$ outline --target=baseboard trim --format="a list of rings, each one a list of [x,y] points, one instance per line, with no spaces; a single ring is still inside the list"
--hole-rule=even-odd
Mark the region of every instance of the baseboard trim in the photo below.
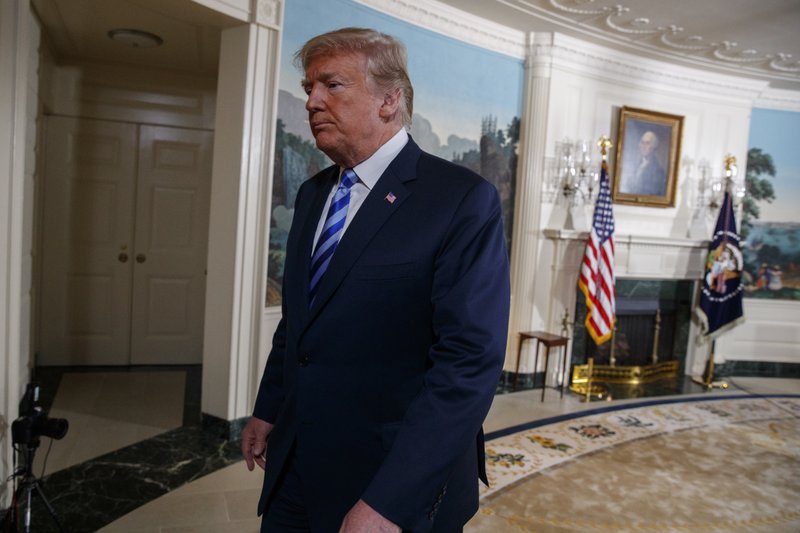
[[[201,426],[203,431],[228,441],[236,441],[241,439],[242,430],[250,417],[245,417],[232,420],[226,420],[204,412],[201,415]]]
[[[771,362],[738,360],[734,360],[714,365],[714,378],[735,377],[769,377],[792,378],[800,378],[800,363]]]

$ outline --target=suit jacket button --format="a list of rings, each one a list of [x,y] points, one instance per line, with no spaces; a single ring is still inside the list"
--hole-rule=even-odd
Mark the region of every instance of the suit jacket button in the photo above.
[[[310,359],[308,355],[304,355],[299,358],[298,363],[299,361],[300,366],[304,367],[308,366]]]

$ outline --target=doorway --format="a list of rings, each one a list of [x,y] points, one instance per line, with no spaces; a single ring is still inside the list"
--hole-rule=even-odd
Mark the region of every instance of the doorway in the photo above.
[[[204,130],[56,116],[46,118],[42,216],[42,266],[40,311],[41,348],[37,363],[44,366],[106,365],[201,364],[202,353],[207,245],[213,133]]]

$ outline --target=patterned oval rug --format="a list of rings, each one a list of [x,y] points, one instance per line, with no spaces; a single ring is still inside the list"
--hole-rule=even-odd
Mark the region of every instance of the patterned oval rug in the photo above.
[[[784,532],[800,532],[800,400],[797,396],[743,397],[686,401],[649,402],[631,407],[612,407],[533,424],[487,442],[487,464],[491,488],[482,487],[480,513],[466,526],[467,533],[542,532],[657,532]]]

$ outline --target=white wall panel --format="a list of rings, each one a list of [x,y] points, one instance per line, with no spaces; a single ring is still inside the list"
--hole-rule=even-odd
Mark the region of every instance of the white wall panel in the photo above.
[[[800,304],[792,301],[778,300],[744,299],[745,322],[734,329],[720,336],[716,345],[716,354],[719,358],[717,362],[736,360],[800,363]]]

